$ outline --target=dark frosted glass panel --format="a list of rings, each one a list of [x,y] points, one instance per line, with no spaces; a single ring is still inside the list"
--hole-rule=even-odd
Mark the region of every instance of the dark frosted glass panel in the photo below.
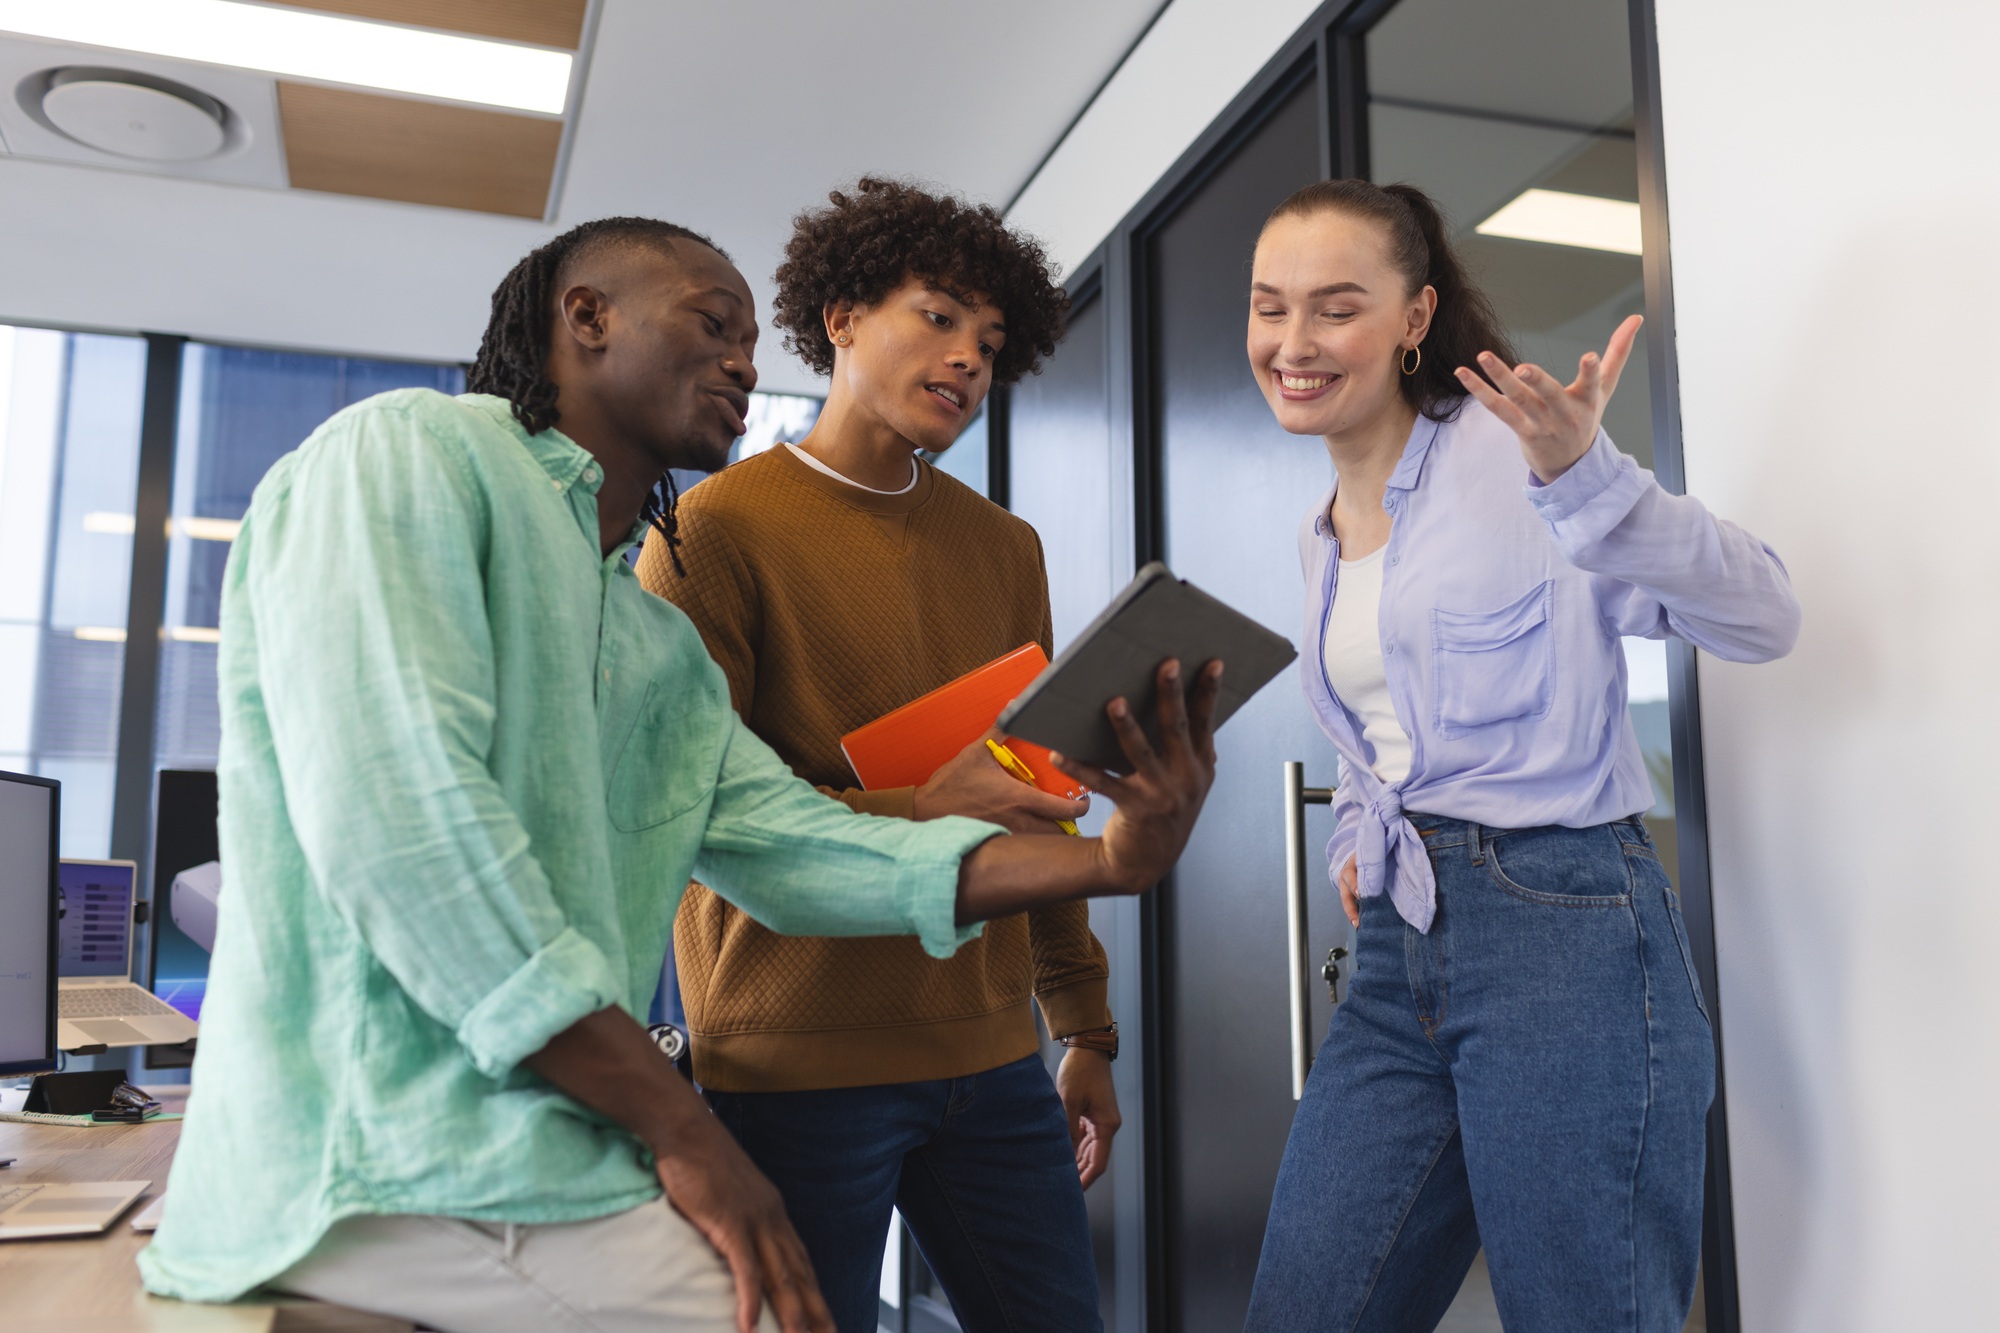
[[[1331,784],[1335,775],[1333,754],[1306,710],[1295,676],[1287,671],[1265,688],[1218,736],[1218,778],[1199,826],[1162,900],[1160,951],[1168,1080],[1174,1091],[1165,1147],[1168,1306],[1179,1329],[1194,1331],[1242,1326],[1270,1197],[1291,1116],[1281,764],[1304,759],[1312,784]],[[1152,369],[1162,438],[1167,552],[1174,571],[1298,642],[1303,601],[1294,533],[1300,517],[1330,485],[1330,465],[1320,440],[1294,438],[1277,429],[1247,363],[1244,347],[1252,251],[1264,217],[1290,192],[1316,178],[1319,147],[1313,84],[1294,94],[1168,222],[1150,245],[1157,341]],[[1314,899],[1315,947],[1321,951],[1345,937],[1330,891]]]
[[[1038,529],[1047,569],[1056,650],[1060,651],[1102,608],[1130,574],[1130,551],[1117,549],[1130,496],[1115,489],[1114,478],[1128,475],[1114,467],[1108,388],[1108,331],[1104,301],[1093,297],[1072,312],[1067,336],[1039,375],[1024,379],[1010,391],[1008,437],[1010,509]],[[1115,1140],[1111,1168],[1086,1193],[1105,1327],[1115,1333],[1137,1327],[1143,1278],[1141,1213],[1143,1170],[1138,1131],[1130,1129]],[[1130,1127],[1143,1094],[1138,1054],[1143,1030],[1138,1013],[1138,904],[1130,900],[1101,899],[1090,902],[1092,928],[1107,951],[1112,971],[1111,1002],[1129,1055],[1113,1065],[1114,1078]],[[1100,804],[1083,827],[1096,832],[1109,807]]]
[[[1129,553],[1113,550],[1111,425],[1106,387],[1107,331],[1103,301],[1092,299],[1072,315],[1067,338],[1040,375],[1024,379],[1012,390],[1009,459],[1010,509],[1037,527],[1048,572],[1056,649],[1060,651],[1098,613],[1121,584],[1130,564]]]

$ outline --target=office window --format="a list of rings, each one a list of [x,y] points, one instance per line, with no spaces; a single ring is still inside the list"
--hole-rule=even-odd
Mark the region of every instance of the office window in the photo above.
[[[753,456],[780,443],[796,443],[803,440],[816,423],[825,400],[813,396],[754,392],[746,416],[746,434],[737,440],[730,454],[731,463]],[[684,474],[677,471],[676,477],[685,475],[697,481],[700,474]]]
[[[63,784],[61,849],[64,856],[104,858],[109,847],[146,355],[143,339],[0,326],[0,767],[58,778]]]
[[[423,387],[454,395],[464,389],[459,367],[321,356],[189,343],[184,350],[175,465],[155,751],[156,767],[203,769],[214,766],[218,739],[216,664],[220,592],[229,546],[258,482],[276,460],[298,446],[323,421],[346,406],[392,388]]]

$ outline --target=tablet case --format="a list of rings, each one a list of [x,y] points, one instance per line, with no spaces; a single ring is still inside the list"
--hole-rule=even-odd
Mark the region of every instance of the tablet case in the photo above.
[[[21,1109],[28,1112],[62,1115],[84,1115],[113,1106],[113,1093],[127,1080],[127,1069],[117,1068],[46,1074],[35,1077]]]
[[[1150,563],[1040,676],[999,715],[998,725],[1009,733],[1118,774],[1131,768],[1104,711],[1111,698],[1125,696],[1151,742],[1159,746],[1155,674],[1160,663],[1171,656],[1183,662],[1184,681],[1191,685],[1202,665],[1219,657],[1226,665],[1212,722],[1218,728],[1297,656],[1290,641],[1174,575],[1163,563]]]
[[[1030,642],[841,737],[842,748],[864,790],[879,790],[922,785],[943,765],[992,729],[1001,710],[1041,673],[1049,661],[1039,645]],[[1087,790],[1055,768],[1044,748],[1008,737],[1007,744],[1035,775],[1035,787],[1075,800]]]

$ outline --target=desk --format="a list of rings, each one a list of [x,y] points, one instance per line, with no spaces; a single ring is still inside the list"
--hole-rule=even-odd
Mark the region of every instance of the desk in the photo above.
[[[0,1172],[0,1184],[72,1183],[103,1180],[145,1179],[154,1182],[142,1200],[99,1237],[0,1242],[0,1327],[14,1333],[274,1333],[411,1333],[411,1323],[290,1298],[270,1298],[234,1305],[187,1304],[148,1296],[141,1288],[135,1257],[151,1238],[130,1230],[130,1219],[162,1192],[180,1133],[180,1121],[71,1128],[0,1121],[0,1157],[18,1157],[15,1166]],[[185,1088],[150,1089],[169,1112],[181,1109]]]

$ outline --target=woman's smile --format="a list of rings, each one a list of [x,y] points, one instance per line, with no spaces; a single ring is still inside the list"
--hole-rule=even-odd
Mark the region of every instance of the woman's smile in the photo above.
[[[1345,379],[1344,375],[1332,372],[1296,373],[1274,368],[1273,375],[1281,398],[1290,401],[1310,401],[1324,396]]]

